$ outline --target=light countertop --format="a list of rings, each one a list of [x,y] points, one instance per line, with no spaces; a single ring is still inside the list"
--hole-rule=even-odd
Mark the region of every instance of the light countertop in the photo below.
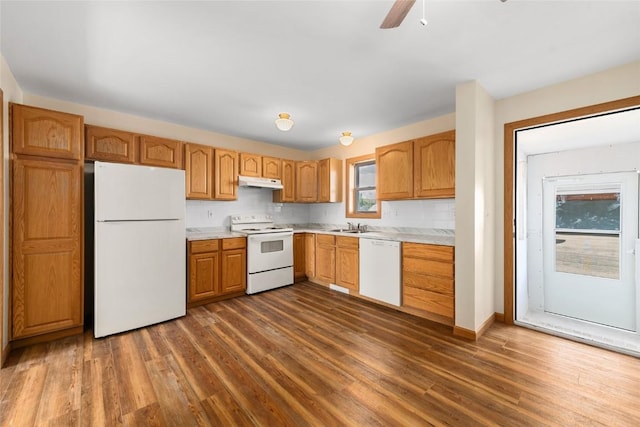
[[[330,231],[341,227],[315,224],[295,225],[286,225],[294,227],[294,233],[313,233],[337,235],[361,238],[430,244],[448,246],[455,246],[455,236],[453,230],[435,229],[425,229],[393,228],[375,229],[362,233],[353,233]],[[228,231],[230,229],[223,227],[209,228],[203,227],[196,228],[187,228],[186,233],[186,237],[188,241],[197,240],[220,239],[238,237],[244,237],[245,235],[241,233]]]

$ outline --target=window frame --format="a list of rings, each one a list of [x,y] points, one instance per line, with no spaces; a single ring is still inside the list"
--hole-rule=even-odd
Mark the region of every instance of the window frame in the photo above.
[[[375,164],[375,153],[346,159],[346,170],[347,178],[345,181],[345,192],[346,196],[345,211],[346,218],[364,218],[377,219],[381,218],[381,202],[379,198],[376,198],[376,212],[356,212],[356,191],[359,189],[355,187],[356,171],[356,165],[364,163],[371,163]],[[377,194],[378,171],[376,167],[376,186],[372,188],[367,186],[367,189],[375,189]]]

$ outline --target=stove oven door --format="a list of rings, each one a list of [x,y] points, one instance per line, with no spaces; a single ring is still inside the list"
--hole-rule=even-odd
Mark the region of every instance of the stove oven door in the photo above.
[[[248,271],[250,274],[264,271],[293,266],[293,232],[272,232],[274,233],[254,234],[248,235],[247,240],[247,259]]]

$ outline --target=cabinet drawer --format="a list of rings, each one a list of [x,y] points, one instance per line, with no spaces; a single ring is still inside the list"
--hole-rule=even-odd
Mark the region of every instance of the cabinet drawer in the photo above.
[[[408,286],[452,296],[454,295],[454,281],[451,279],[421,274],[408,271],[403,271],[403,286]]]
[[[403,257],[403,272],[413,272],[425,275],[429,275],[452,279],[454,278],[454,264],[450,262],[444,262],[413,258]]]
[[[242,237],[237,237],[239,238],[228,238],[222,239],[222,248],[223,250],[234,249],[241,249],[246,247],[246,238]]]
[[[320,245],[331,245],[331,246],[335,245],[335,237],[337,236],[325,234],[318,234],[317,237],[317,244]]]
[[[347,248],[358,248],[359,246],[359,238],[355,237],[335,236],[336,238],[336,245],[340,247]]]
[[[403,305],[409,307],[420,309],[443,316],[450,318],[454,318],[454,297],[441,294],[409,286],[403,286]]]
[[[195,253],[201,253],[219,251],[219,242],[218,238],[213,240],[208,240],[190,241],[190,253],[194,254]]]
[[[403,245],[403,256],[408,257],[419,258],[443,261],[453,262],[454,256],[454,248],[450,246],[446,246],[412,243],[405,243]]]

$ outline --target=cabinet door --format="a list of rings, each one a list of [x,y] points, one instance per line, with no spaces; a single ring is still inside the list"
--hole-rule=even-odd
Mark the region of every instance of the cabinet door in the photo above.
[[[86,158],[93,160],[106,161],[135,164],[136,142],[135,133],[106,128],[89,125],[85,125],[86,154]]]
[[[155,166],[180,169],[183,167],[183,144],[179,141],[143,135],[139,136],[139,160],[140,164],[151,166]]]
[[[283,202],[295,202],[296,172],[295,162],[288,160],[282,160],[282,172],[281,181],[283,186],[283,190],[275,190],[273,193],[273,201],[278,203]]]
[[[316,277],[321,280],[328,283],[335,283],[335,236],[320,234],[315,238],[317,239],[316,250]]]
[[[413,140],[376,148],[377,187],[377,194],[379,199],[383,200],[406,199],[413,198]]]
[[[404,242],[402,248],[403,258],[403,270],[402,274],[403,290],[403,306],[419,309],[438,316],[432,320],[447,324],[453,324],[455,309],[454,258],[454,247]]]
[[[189,282],[189,302],[192,302],[216,296],[219,294],[219,252],[192,254],[189,258],[189,269],[190,273]]]
[[[240,153],[239,156],[240,170],[239,175],[245,176],[260,177],[262,176],[262,157],[258,155],[251,154],[245,153]]]
[[[266,178],[279,179],[281,178],[281,160],[278,158],[263,156],[262,159],[262,176]]]
[[[451,131],[414,140],[414,193],[415,197],[426,198],[436,198],[455,197],[455,131]]]
[[[300,281],[306,278],[305,271],[306,273],[305,260],[305,233],[296,233],[293,237],[294,263],[294,281]]]
[[[336,284],[350,289],[355,291],[359,291],[359,238],[339,236],[336,239]]]
[[[234,151],[219,149],[215,149],[214,176],[214,199],[223,200],[237,200],[237,169],[238,153]]]
[[[185,172],[186,194],[187,199],[211,199],[213,196],[213,149],[212,147],[195,144],[185,144]]]
[[[295,200],[298,202],[316,202],[317,200],[318,163],[315,161],[304,161],[302,162],[296,162],[296,195]]]
[[[242,292],[246,290],[247,271],[246,260],[246,249],[240,249],[224,250],[222,253],[222,260],[221,258],[222,268],[221,294],[236,292]]]
[[[318,202],[342,202],[342,160],[330,158],[318,161]]]
[[[16,339],[83,325],[83,260],[82,247],[83,225],[83,203],[82,196],[83,168],[81,164],[75,163],[57,162],[53,160],[31,160],[16,158],[13,162],[12,198],[13,264],[12,291],[12,338]]]
[[[17,104],[11,104],[12,129],[11,129],[12,153],[48,157],[79,160],[83,158],[83,117],[81,116]]]
[[[305,274],[307,278],[311,279],[316,277],[316,268],[315,270],[316,262],[316,234],[310,233],[305,233]]]

